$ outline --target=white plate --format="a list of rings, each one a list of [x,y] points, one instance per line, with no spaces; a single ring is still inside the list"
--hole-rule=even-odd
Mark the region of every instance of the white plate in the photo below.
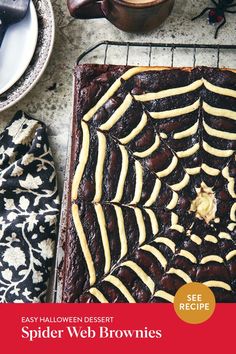
[[[0,95],[7,90],[15,84],[23,74],[27,68],[33,56],[36,47],[38,36],[38,23],[36,10],[34,5],[31,0],[29,10],[25,18],[20,22],[16,24],[9,27],[4,38],[2,45],[0,49]]]
[[[31,61],[27,68],[24,72],[22,76],[6,91],[2,94],[0,94],[0,112],[1,112],[12,106],[17,102],[23,98],[34,86],[38,81],[42,75],[49,61],[50,56],[52,52],[55,34],[55,26],[53,10],[51,0],[31,0],[36,10],[38,20],[38,35],[36,47]],[[16,61],[17,59],[20,53],[17,53]],[[22,45],[22,39],[21,42],[21,47]],[[31,32],[30,35],[31,38]]]

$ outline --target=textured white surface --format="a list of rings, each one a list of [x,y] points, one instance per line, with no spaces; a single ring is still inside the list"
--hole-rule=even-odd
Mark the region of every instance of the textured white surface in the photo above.
[[[35,87],[24,99],[8,110],[0,114],[0,131],[4,128],[17,110],[21,109],[42,120],[47,124],[50,141],[58,171],[60,186],[62,190],[64,176],[67,148],[72,110],[72,71],[78,55],[89,46],[105,39],[112,40],[173,43],[235,44],[236,32],[235,20],[236,14],[227,14],[227,24],[220,30],[218,39],[214,40],[214,27],[209,25],[207,21],[207,15],[191,23],[191,18],[199,13],[204,7],[212,6],[212,2],[207,0],[177,0],[171,15],[162,26],[150,33],[137,35],[123,32],[111,25],[106,19],[88,20],[76,20],[70,17],[66,5],[66,0],[52,0],[56,21],[56,40],[54,50],[48,67],[40,81]],[[200,52],[196,65],[212,65],[216,59],[214,51]],[[141,52],[131,51],[129,64],[145,64],[146,55],[144,47]],[[168,50],[160,52],[153,52],[153,64],[163,64],[168,65]],[[174,64],[185,66],[192,65],[192,58],[189,52],[179,54]],[[228,67],[236,67],[236,55],[233,54],[223,58],[221,64]],[[116,58],[123,60],[122,52],[119,50],[108,54],[108,62],[117,63]]]

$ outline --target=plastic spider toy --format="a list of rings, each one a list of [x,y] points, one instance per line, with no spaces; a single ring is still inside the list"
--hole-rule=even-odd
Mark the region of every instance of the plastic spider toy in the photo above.
[[[218,0],[220,1],[211,0],[215,7],[208,7],[203,10],[200,14],[192,19],[193,20],[197,19],[203,15],[208,11],[208,15],[209,23],[212,24],[219,24],[216,29],[215,34],[215,39],[216,39],[220,28],[226,23],[225,13],[236,13],[236,11],[230,9],[236,7],[236,3],[234,3],[234,0]]]

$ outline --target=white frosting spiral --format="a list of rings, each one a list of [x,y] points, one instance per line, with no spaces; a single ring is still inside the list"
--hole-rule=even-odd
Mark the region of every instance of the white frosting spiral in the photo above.
[[[196,199],[192,202],[190,210],[196,213],[196,217],[200,218],[198,219],[203,219],[208,223],[215,218],[216,210],[216,200],[213,192],[211,188],[206,186],[203,182],[200,187],[202,188],[197,189],[197,195]]]

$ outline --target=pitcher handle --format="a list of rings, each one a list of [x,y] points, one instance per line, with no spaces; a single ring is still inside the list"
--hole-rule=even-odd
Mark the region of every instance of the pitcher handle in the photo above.
[[[82,19],[102,18],[105,17],[101,7],[101,5],[103,1],[101,0],[67,0],[68,9],[69,9],[71,15],[74,17]]]

